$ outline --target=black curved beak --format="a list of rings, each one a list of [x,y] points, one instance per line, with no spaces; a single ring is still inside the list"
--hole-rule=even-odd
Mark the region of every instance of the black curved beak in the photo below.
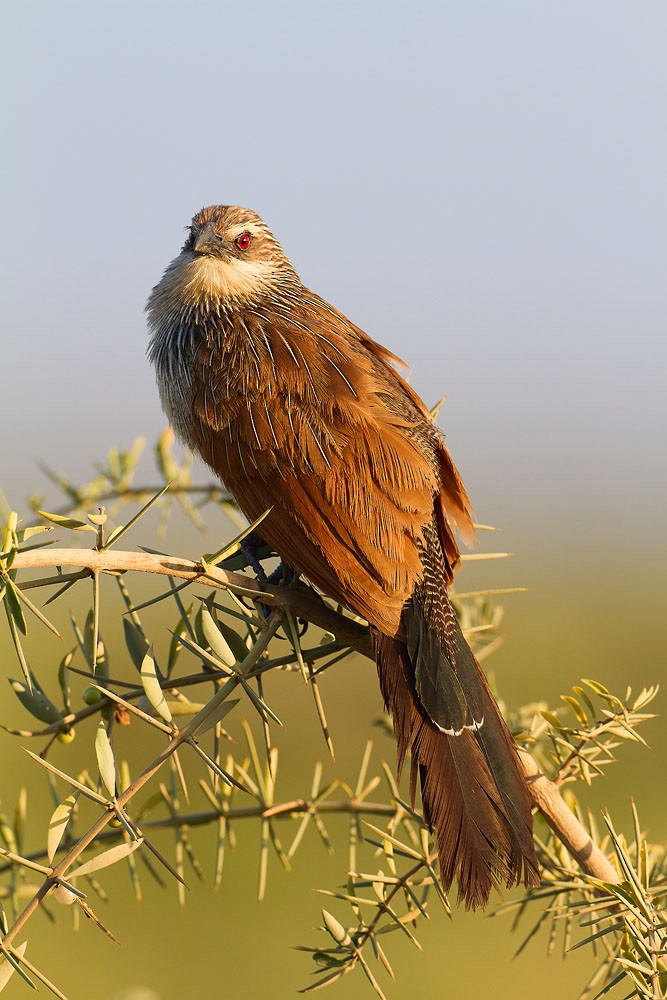
[[[210,224],[206,224],[198,233],[193,246],[193,251],[198,254],[207,255],[219,253],[221,248],[222,240],[214,231]]]

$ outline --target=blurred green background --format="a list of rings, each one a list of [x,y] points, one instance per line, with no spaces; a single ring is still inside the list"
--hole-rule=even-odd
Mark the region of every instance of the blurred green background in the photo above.
[[[413,366],[413,384],[429,403],[447,393],[441,420],[481,521],[503,528],[483,544],[515,553],[511,561],[467,565],[458,587],[525,585],[530,592],[506,599],[505,645],[487,662],[509,704],[555,700],[583,675],[617,688],[655,683],[664,676],[665,429],[667,199],[664,115],[666,7],[661,3],[489,3],[307,2],[120,2],[107,8],[74,0],[56,5],[33,1],[6,10],[1,71],[10,102],[5,121],[2,254],[3,438],[0,484],[15,509],[36,489],[55,496],[33,463],[38,457],[80,479],[113,441],[126,448],[138,433],[153,438],[164,424],[146,355],[142,304],[182,241],[182,229],[202,203],[246,203],[264,215],[306,281]],[[315,943],[321,900],[310,890],[340,882],[345,866],[343,822],[330,826],[340,850],[330,859],[311,836],[288,877],[272,860],[267,902],[256,904],[257,829],[243,828],[219,894],[192,879],[186,908],[145,882],[145,900],[137,906],[123,872],[107,878],[114,902],[101,913],[123,942],[119,949],[87,923],[73,938],[67,913],[58,909],[55,927],[38,914],[29,925],[30,955],[74,998],[118,999],[134,984],[153,990],[144,1000],[171,1000],[186,993],[223,998],[288,997],[308,982],[308,959],[290,946]],[[434,911],[420,956],[407,941],[392,940],[398,983],[386,988],[392,998],[422,991],[453,998],[469,995],[575,997],[590,968],[587,952],[545,961],[543,937],[512,962],[520,936],[510,933],[510,921],[457,912],[452,922]],[[371,725],[381,705],[372,664],[356,661],[332,671],[322,682],[341,774],[353,781],[367,738],[375,739],[374,761],[394,759],[392,742]],[[619,827],[630,830],[630,794],[654,840],[664,840],[667,810],[661,788],[667,740],[659,720],[644,727],[652,750],[631,746],[585,800],[596,810],[609,806]],[[287,727],[278,737],[284,796],[301,794],[324,750],[308,694],[293,678],[275,678],[268,695]],[[3,807],[10,813],[24,782],[37,818],[43,784],[13,738],[0,734]],[[212,539],[172,526],[169,548],[190,556],[214,548],[229,526],[215,522]],[[1,720],[24,727],[28,720],[5,686]],[[332,988],[331,996],[368,996],[364,980],[351,975]],[[30,645],[32,664],[60,653],[56,641]],[[91,729],[55,759],[90,753]],[[2,673],[16,677],[17,665],[2,633]],[[212,854],[212,834],[195,837],[203,859]]]

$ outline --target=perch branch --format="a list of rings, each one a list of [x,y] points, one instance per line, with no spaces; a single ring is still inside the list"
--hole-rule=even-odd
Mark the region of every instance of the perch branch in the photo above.
[[[157,574],[197,582],[213,588],[227,589],[250,596],[272,606],[291,609],[294,613],[329,631],[356,651],[371,658],[368,629],[297,589],[269,585],[263,590],[256,581],[242,574],[225,571],[217,567],[205,567],[191,560],[154,554],[111,550],[102,552],[84,549],[52,549],[48,548],[16,553],[11,569],[41,569],[62,566],[83,568],[91,572],[123,572],[132,571]],[[585,873],[607,882],[616,882],[620,879],[615,869],[562,799],[557,785],[545,776],[530,753],[521,747],[519,751],[521,765],[525,774],[533,803],[573,858]]]

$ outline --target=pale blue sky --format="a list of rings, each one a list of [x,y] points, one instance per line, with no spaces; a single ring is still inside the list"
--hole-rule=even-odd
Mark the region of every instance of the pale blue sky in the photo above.
[[[180,247],[183,227],[205,202],[243,202],[264,214],[307,282],[412,364],[412,382],[430,403],[447,393],[442,421],[480,517],[518,529],[529,521],[549,522],[554,534],[591,523],[611,533],[633,511],[646,542],[665,499],[667,178],[667,8],[664,2],[388,2],[124,2],[104,5],[80,2],[14,4],[4,12],[2,69],[6,101],[3,166],[3,409],[13,436],[13,454],[3,454],[1,481],[15,503],[40,480],[25,462],[39,456],[80,475],[111,441],[126,446],[137,433],[153,436],[162,424],[154,378],[145,359],[144,302],[153,283]]]

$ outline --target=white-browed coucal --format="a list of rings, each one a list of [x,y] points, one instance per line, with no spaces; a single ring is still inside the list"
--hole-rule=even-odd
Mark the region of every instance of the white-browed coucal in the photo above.
[[[473,535],[470,504],[459,475],[426,406],[395,369],[398,359],[300,281],[298,274],[267,226],[251,209],[215,205],[199,212],[193,219],[185,244],[152,292],[147,306],[151,336],[149,355],[156,368],[161,400],[173,428],[221,478],[251,522],[271,507],[260,534],[281,557],[329,596],[368,620],[384,699],[393,717],[400,766],[410,753],[412,796],[419,774],[425,818],[436,831],[442,884],[447,890],[456,876],[460,898],[468,905],[485,905],[493,885],[537,884],[538,876],[529,799],[514,744],[482,672],[461,631],[447,594],[459,557],[453,526],[466,539]]]

